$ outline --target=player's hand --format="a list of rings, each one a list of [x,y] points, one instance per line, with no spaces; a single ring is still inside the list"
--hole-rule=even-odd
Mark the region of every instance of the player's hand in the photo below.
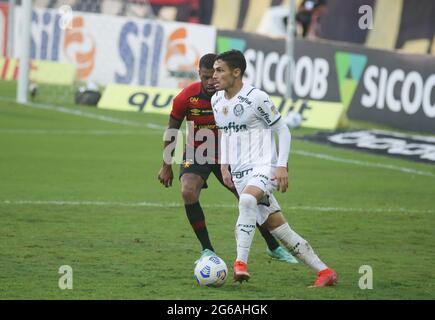
[[[285,167],[278,167],[277,166],[275,175],[272,180],[276,180],[277,184],[278,185],[277,190],[283,192],[283,193],[287,191],[288,187],[288,177],[287,168]]]
[[[173,176],[172,166],[171,165],[163,164],[163,165],[160,170],[158,176],[158,178],[161,184],[165,186],[167,188],[171,186],[172,186]]]
[[[233,183],[231,174],[227,168],[225,167],[221,167],[221,171],[224,184],[229,188],[231,189],[235,189],[234,183]]]

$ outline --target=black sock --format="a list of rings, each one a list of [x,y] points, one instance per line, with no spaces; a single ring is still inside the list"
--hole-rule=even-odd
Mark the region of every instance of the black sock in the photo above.
[[[272,234],[265,228],[261,227],[257,222],[257,226],[261,234],[265,240],[269,249],[272,251],[278,248],[279,246],[279,244]]]
[[[202,209],[199,202],[189,205],[185,205],[185,208],[188,219],[196,235],[202,246],[202,250],[207,249],[214,251],[209,238],[207,229],[205,221],[205,217]]]

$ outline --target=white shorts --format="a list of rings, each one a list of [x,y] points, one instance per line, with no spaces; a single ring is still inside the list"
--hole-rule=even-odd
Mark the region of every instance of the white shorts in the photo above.
[[[265,195],[268,199],[270,204],[269,206],[259,203],[259,215],[257,218],[257,222],[260,226],[266,221],[270,214],[274,213],[281,210],[281,209],[276,199],[272,193],[277,187],[276,181],[271,181],[271,178],[274,176],[276,168],[272,167],[260,167],[232,173],[232,178],[238,194],[242,193],[246,186],[254,186],[259,188],[264,191]]]

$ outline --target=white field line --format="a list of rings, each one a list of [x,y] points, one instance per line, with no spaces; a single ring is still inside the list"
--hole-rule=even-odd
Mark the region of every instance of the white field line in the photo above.
[[[5,134],[42,135],[102,135],[142,135],[149,134],[149,132],[142,131],[126,130],[99,130],[77,129],[72,130],[64,129],[4,129],[0,129],[0,134]],[[153,132],[160,135],[162,132],[155,131]]]
[[[380,163],[368,162],[337,157],[319,153],[315,153],[301,150],[293,150],[291,153],[303,156],[325,160],[356,165],[360,166],[390,170],[397,171],[408,174],[435,177],[434,173],[426,171],[422,171],[410,168],[392,165],[388,165]],[[93,113],[84,112],[80,110],[76,110],[69,108],[44,104],[38,104],[32,103],[25,106],[36,108],[61,112],[71,114],[78,116],[92,118],[97,120],[138,127],[144,127],[152,129],[165,129],[166,127],[160,125],[149,123],[145,124],[137,122],[102,115],[98,115]],[[0,97],[0,100],[13,102],[15,100]]]
[[[138,127],[153,129],[164,129],[166,127],[150,123],[142,123],[129,120],[121,119],[105,115],[101,115],[76,109],[60,106],[55,106],[47,104],[35,103],[29,103],[27,104],[22,104],[22,106],[38,109],[49,110],[69,114],[81,117],[89,118],[111,123],[119,124],[124,125]],[[17,102],[13,99],[0,97],[0,101],[13,102]]]
[[[372,162],[368,162],[357,160],[342,158],[325,154],[309,152],[310,151],[295,150],[290,152],[292,153],[303,156],[338,162],[357,165],[360,166],[375,168],[379,168],[389,170],[399,171],[403,173],[419,175],[424,176],[434,177],[435,175],[434,173],[426,171],[422,171],[410,168],[403,167],[394,165],[390,165],[379,163]]]
[[[153,202],[123,202],[101,201],[91,201],[87,200],[83,201],[77,200],[0,200],[0,205],[12,206],[25,205],[41,205],[64,206],[108,206],[135,207],[174,208],[183,208],[185,204],[173,202],[169,203]],[[343,212],[366,213],[407,213],[416,214],[435,213],[435,210],[420,210],[405,208],[357,208],[335,207],[305,206],[290,206],[284,205],[282,209],[298,211],[309,211],[332,212]],[[232,204],[205,204],[201,207],[208,208],[228,208],[237,209],[238,207],[236,203]]]
[[[153,129],[163,129],[165,127],[150,123],[142,123],[129,120],[121,119],[105,115],[101,115],[93,113],[87,112],[82,111],[60,106],[55,106],[44,104],[38,104],[33,103],[25,105],[32,108],[42,109],[60,112],[62,113],[71,114],[76,116],[94,119],[106,122],[124,125],[138,127]]]

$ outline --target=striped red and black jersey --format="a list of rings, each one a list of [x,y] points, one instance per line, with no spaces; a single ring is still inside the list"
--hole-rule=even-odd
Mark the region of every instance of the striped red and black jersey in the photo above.
[[[203,91],[201,82],[196,82],[183,89],[174,99],[171,113],[171,117],[179,121],[183,121],[184,120],[193,122],[194,130],[194,137],[196,137],[196,133],[201,129],[210,129],[214,133],[215,139],[215,154],[211,156],[216,160],[218,145],[218,133],[210,100],[212,99],[205,93]],[[200,141],[194,141],[194,147],[195,149],[205,141],[205,139]]]

